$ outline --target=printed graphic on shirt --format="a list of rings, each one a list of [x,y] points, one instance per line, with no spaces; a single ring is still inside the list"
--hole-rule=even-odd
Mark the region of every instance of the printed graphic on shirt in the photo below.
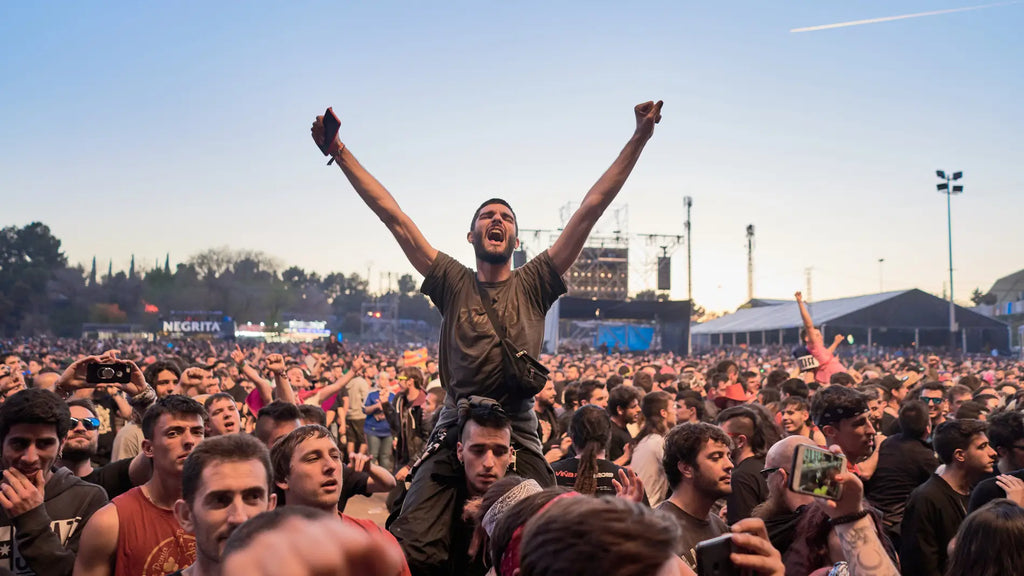
[[[16,529],[12,526],[2,526],[0,530],[0,566],[6,566],[17,576],[47,576],[45,575],[37,575],[28,565],[26,561],[19,552],[16,541]],[[78,528],[81,521],[81,516],[69,519],[51,521],[51,530],[59,537],[61,546],[66,546],[68,541]]]
[[[143,572],[140,576],[162,576],[182,569],[194,563],[196,558],[196,548],[194,536],[179,530],[175,535],[160,542],[152,551],[146,559]]]

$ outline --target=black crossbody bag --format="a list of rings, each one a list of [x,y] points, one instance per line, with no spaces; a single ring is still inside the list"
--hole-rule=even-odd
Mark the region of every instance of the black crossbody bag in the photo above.
[[[502,344],[502,366],[506,383],[512,393],[525,399],[533,397],[543,389],[548,378],[549,370],[527,352],[516,345],[508,336],[504,326],[498,319],[489,297],[481,284],[477,281],[477,286],[483,306],[492,325]]]

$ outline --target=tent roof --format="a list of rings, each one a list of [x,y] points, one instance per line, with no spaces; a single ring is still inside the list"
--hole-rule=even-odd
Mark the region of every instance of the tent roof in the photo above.
[[[1003,304],[1007,302],[1014,302],[1023,299],[1021,296],[1024,292],[1024,269],[997,280],[988,293],[993,294],[998,298],[997,304]]]
[[[816,325],[835,324],[854,327],[928,328],[942,328],[948,320],[948,302],[916,289],[813,302],[808,307]],[[693,327],[692,334],[740,333],[799,328],[802,324],[799,310],[795,300],[783,304],[742,309],[734,313]],[[1006,327],[1003,323],[990,319],[957,305],[956,320],[964,327]]]

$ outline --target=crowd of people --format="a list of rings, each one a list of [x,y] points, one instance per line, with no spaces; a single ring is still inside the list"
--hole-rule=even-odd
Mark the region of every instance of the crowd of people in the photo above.
[[[622,188],[661,118],[662,101],[635,106],[636,129],[608,170],[594,183],[551,247],[513,271],[510,258],[518,243],[518,219],[505,199],[487,199],[474,213],[466,239],[475,251],[475,271],[434,248],[393,198],[318,116],[310,130],[314,141],[397,240],[443,320],[434,354],[419,354],[371,345],[344,346],[335,339],[308,345],[175,340],[107,342],[29,338],[0,342],[0,574],[102,576],[295,574],[529,576],[600,574],[624,576],[713,574],[907,576],[1024,574],[1024,394],[1019,387],[1024,364],[1002,358],[925,355],[918,351],[843,351],[839,339],[827,346],[797,292],[804,328],[800,350],[726,349],[685,358],[669,353],[542,353],[545,314],[567,289],[563,279],[580,254],[591,229]],[[345,512],[350,499],[386,492],[390,514],[384,527]],[[816,477],[837,490],[805,489],[800,454],[810,451],[843,464]]]
[[[761,574],[1009,574],[1024,568],[1024,412],[1021,361],[988,357],[958,359],[893,351],[873,357],[843,356],[844,368],[820,382],[818,369],[801,371],[801,360],[778,348],[724,350],[686,358],[668,354],[570,353],[540,357],[551,373],[531,408],[543,456],[555,474],[548,486],[531,479],[518,465],[511,418],[500,402],[472,395],[457,403],[454,459],[434,467],[434,479],[451,488],[449,514],[421,527],[423,540],[443,542],[445,553],[432,562],[372,523],[343,513],[350,498],[388,492],[389,527],[400,517],[418,464],[432,451],[431,435],[447,400],[434,358],[379,346],[341,346],[335,339],[310,345],[239,345],[222,341],[121,342],[119,352],[94,341],[40,339],[6,341],[0,372],[0,431],[4,478],[0,499],[0,574],[224,574],[234,550],[241,566],[266,552],[266,537],[301,547],[344,533],[386,551],[371,561],[391,567],[379,573],[455,574],[555,573],[562,566],[623,566],[616,574],[688,573],[697,568],[699,543],[733,533],[734,561]],[[847,458],[842,501],[830,502],[790,490],[795,451],[799,445],[830,447]],[[128,383],[88,383],[89,364],[126,363]],[[299,543],[300,522],[323,523],[332,514],[341,530],[319,529]],[[354,552],[338,552],[333,562],[353,562]],[[564,498],[596,497],[563,504]]]

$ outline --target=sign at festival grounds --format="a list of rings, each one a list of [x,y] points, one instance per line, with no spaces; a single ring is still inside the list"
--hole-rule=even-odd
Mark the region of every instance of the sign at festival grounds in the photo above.
[[[163,321],[163,331],[173,333],[222,333],[222,327],[220,322],[208,321]]]

